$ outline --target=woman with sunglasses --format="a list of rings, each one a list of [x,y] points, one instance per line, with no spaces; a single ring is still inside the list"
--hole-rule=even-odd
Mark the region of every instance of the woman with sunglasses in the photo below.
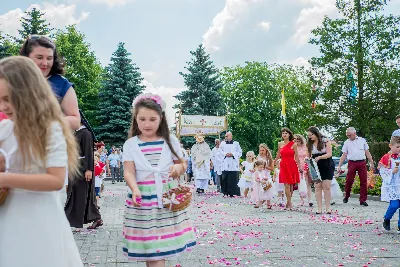
[[[55,43],[48,37],[40,35],[32,35],[26,39],[20,51],[20,55],[31,58],[40,69],[42,73],[50,83],[54,93],[58,99],[65,116],[65,119],[72,129],[75,130],[79,129],[81,120],[78,106],[78,102],[76,94],[72,84],[66,78],[61,75],[64,74],[64,65],[61,58],[58,55]]]

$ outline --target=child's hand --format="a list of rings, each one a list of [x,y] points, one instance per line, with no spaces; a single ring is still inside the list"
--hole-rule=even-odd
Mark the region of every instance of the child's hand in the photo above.
[[[399,169],[400,168],[396,167],[394,168],[392,173],[395,174],[397,174]]]
[[[180,176],[183,169],[183,166],[180,164],[175,164],[171,166],[169,170],[169,177],[175,178],[179,178],[179,176]]]
[[[135,207],[136,206],[141,206],[141,193],[139,189],[138,188],[134,188],[132,191],[132,201]]]

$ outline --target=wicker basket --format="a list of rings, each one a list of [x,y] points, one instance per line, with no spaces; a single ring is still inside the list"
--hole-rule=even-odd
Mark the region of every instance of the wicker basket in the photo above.
[[[271,187],[272,189],[272,183],[270,183],[269,181],[265,183],[262,185],[263,190],[266,191],[270,189]]]
[[[163,194],[163,202],[164,208],[166,208],[174,212],[183,210],[187,208],[190,204],[192,199],[192,193],[190,187],[180,185],[177,187],[169,190],[169,192]]]
[[[2,205],[4,203],[9,192],[10,191],[6,188],[0,188],[0,205]]]

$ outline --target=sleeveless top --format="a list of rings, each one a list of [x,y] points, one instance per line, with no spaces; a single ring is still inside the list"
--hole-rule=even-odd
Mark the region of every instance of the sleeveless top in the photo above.
[[[319,151],[315,145],[313,145],[312,153],[313,155],[318,154],[326,154],[326,144],[329,140],[326,138],[322,138],[322,141],[324,145],[323,144],[323,149]]]
[[[64,98],[68,90],[73,84],[70,82],[64,77],[60,75],[53,75],[48,78],[48,80],[49,82],[55,95],[61,104],[63,98]]]

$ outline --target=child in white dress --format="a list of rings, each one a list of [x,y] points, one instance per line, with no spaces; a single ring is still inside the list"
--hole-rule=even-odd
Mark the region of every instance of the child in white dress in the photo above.
[[[256,204],[253,208],[259,208],[267,200],[267,208],[270,209],[272,208],[271,201],[275,195],[274,191],[273,182],[269,171],[265,169],[266,165],[264,161],[259,160],[254,163],[255,170],[253,174],[253,186],[252,197]]]
[[[8,171],[0,173],[0,188],[9,188],[9,194],[0,208],[0,267],[23,267],[29,266],[52,267],[79,267],[83,266],[82,262],[60,199],[60,191],[64,185],[67,166],[71,176],[78,172],[78,156],[77,145],[71,130],[64,120],[60,106],[49,85],[40,70],[31,59],[24,57],[10,57],[0,61],[0,111],[6,113],[9,119],[0,122],[0,147],[7,162]]]
[[[255,155],[253,151],[248,151],[246,154],[246,161],[241,162],[240,170],[242,174],[238,184],[239,187],[244,190],[244,198],[247,199],[249,190],[252,189],[253,185],[252,178],[252,174],[254,171],[254,161]]]
[[[273,178],[275,191],[277,192],[278,202],[278,206],[282,207],[286,206],[284,204],[284,184],[280,183],[279,180],[280,164],[280,160],[281,159],[277,160],[275,165],[276,165],[274,172]]]

